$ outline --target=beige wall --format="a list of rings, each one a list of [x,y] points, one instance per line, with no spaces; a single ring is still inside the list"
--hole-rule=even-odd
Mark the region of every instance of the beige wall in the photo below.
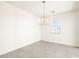
[[[52,31],[52,26],[51,25],[43,25],[44,29],[43,29],[44,33],[41,34],[45,35],[43,37],[42,40],[45,40],[45,41],[56,42],[56,43],[65,44],[65,45],[70,45],[70,46],[78,46],[79,47],[79,30],[78,29],[79,29],[79,26],[78,25],[79,25],[79,10],[74,10],[74,11],[65,12],[54,16],[56,16],[59,17],[61,23],[61,27],[60,27],[60,34],[52,34],[51,30]],[[42,26],[41,27],[42,27]],[[45,34],[44,33],[45,33]],[[46,34],[47,33],[47,34]]]
[[[39,20],[39,18],[35,16],[34,15],[19,9],[12,6],[6,3],[2,2],[0,2],[0,55],[8,52],[13,50],[24,46],[25,45],[31,44],[35,42],[40,40],[40,29],[39,22],[36,20]]]

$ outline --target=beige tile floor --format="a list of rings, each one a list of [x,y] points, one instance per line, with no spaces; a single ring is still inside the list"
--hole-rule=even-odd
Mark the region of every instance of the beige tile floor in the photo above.
[[[79,56],[79,48],[72,47],[59,44],[48,42],[44,41],[40,41],[38,42],[37,42],[31,45],[23,47],[14,51],[8,53],[0,56],[0,58],[78,58]]]

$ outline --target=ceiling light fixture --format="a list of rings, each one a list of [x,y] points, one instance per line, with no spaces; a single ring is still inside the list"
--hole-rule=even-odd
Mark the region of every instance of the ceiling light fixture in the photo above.
[[[51,11],[51,13],[55,13],[55,11]]]
[[[45,5],[46,1],[42,1],[43,5],[43,24],[45,24]]]
[[[42,3],[45,3],[47,1],[42,1]]]

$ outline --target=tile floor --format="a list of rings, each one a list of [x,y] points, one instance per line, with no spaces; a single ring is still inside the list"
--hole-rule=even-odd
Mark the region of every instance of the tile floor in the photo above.
[[[0,58],[78,58],[79,56],[79,48],[72,47],[60,44],[53,43],[45,41],[40,41],[38,42],[37,42],[31,45],[23,47],[14,51],[8,53],[0,56]]]

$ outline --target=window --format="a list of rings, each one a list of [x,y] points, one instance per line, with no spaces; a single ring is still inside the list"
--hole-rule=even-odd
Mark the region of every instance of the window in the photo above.
[[[53,16],[50,24],[52,27],[52,33],[56,34],[60,34],[60,20],[58,16]]]

